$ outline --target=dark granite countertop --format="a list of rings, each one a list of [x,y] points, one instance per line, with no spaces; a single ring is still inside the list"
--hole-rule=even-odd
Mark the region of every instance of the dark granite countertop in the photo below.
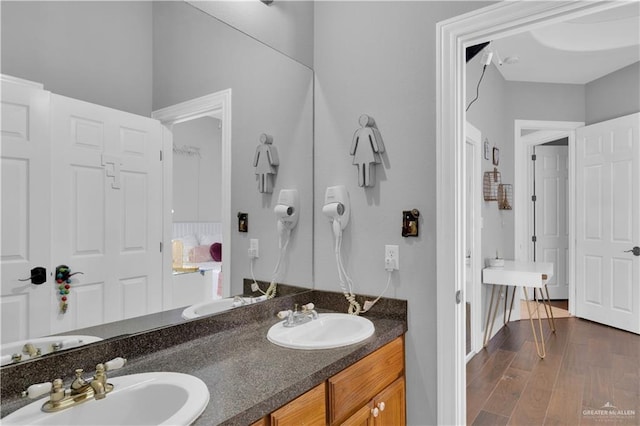
[[[200,378],[207,384],[210,394],[209,405],[193,425],[247,425],[259,419],[321,383],[333,375],[406,332],[406,302],[381,299],[379,314],[366,315],[375,325],[375,334],[363,342],[341,348],[309,351],[282,348],[268,341],[266,337],[268,329],[279,320],[272,315],[257,314],[248,315],[249,310],[243,311],[241,323],[231,313],[185,324],[180,327],[200,331],[205,325],[210,328],[212,324],[232,324],[232,327],[221,327],[210,333],[194,332],[195,336],[176,342],[157,350],[125,354],[130,347],[143,346],[154,346],[150,339],[164,338],[166,333],[179,334],[182,330],[172,328],[142,335],[129,337],[126,342],[113,342],[118,348],[102,347],[108,351],[119,350],[130,359],[124,368],[111,372],[110,377],[154,371],[166,371],[186,373]],[[323,312],[341,310],[339,297],[332,293],[313,291],[313,299]],[[25,400],[13,398],[2,400],[2,417],[26,404]],[[52,370],[70,362],[63,357]],[[389,312],[388,307],[399,308],[402,312]],[[74,362],[81,356],[87,354],[78,352]],[[252,309],[257,313],[265,309]]]
[[[273,344],[266,339],[267,330],[277,321],[265,321],[209,336],[140,358],[115,373],[120,375],[156,371],[172,371],[190,374],[201,378],[209,387],[210,399],[208,407],[194,425],[232,424],[249,424],[285,404],[385,344],[404,333],[404,325],[400,321],[372,318],[376,328],[375,335],[361,343],[342,348],[308,351],[283,348]]]

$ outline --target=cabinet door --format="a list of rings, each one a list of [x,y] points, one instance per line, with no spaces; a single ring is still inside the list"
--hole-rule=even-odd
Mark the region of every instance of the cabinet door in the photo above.
[[[341,426],[373,426],[372,410],[374,404],[370,403],[364,406],[351,416],[342,423]]]
[[[373,402],[374,410],[377,408],[377,412],[373,412],[374,422],[374,426],[398,426],[406,424],[405,401],[405,382],[404,377],[401,377],[375,397]]]
[[[326,425],[326,407],[325,384],[323,383],[304,394],[277,410],[271,414],[271,426],[288,426],[286,425],[297,426],[301,425],[310,426],[322,426]]]
[[[264,417],[259,420],[251,424],[251,426],[269,426],[269,419],[268,417]]]
[[[391,342],[332,377],[328,380],[330,412],[330,424],[339,424],[366,404],[404,373],[404,340],[400,337]]]

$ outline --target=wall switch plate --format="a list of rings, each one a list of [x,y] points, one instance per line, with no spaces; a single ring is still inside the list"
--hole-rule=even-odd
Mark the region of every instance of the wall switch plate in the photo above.
[[[249,248],[248,252],[249,256],[250,259],[254,259],[259,257],[259,240],[257,239],[250,239],[249,244]]]
[[[385,270],[390,271],[399,270],[399,245],[385,245]]]

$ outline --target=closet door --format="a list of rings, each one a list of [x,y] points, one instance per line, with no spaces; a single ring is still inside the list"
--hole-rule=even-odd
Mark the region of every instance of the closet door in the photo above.
[[[52,111],[51,134],[56,148],[52,154],[52,181],[54,189],[52,262],[68,265],[72,272],[83,272],[74,277],[68,298],[67,312],[56,309],[52,314],[53,332],[60,332],[138,316],[159,311],[162,304],[161,270],[162,260],[160,245],[162,239],[161,172],[161,127],[158,121],[97,105],[57,95],[52,95]]]
[[[1,293],[1,331],[2,343],[22,340],[50,333],[49,315],[53,291],[51,280],[37,286],[28,281],[18,281],[29,277],[32,267],[42,267],[49,268],[50,203],[49,178],[49,93],[37,86],[3,81],[1,107],[2,114],[1,137],[1,198],[2,240],[0,264],[2,288]]]
[[[568,250],[569,245],[568,228],[568,146],[556,146],[540,145],[535,147],[536,158],[535,165],[535,190],[536,194],[535,211],[535,233],[537,240],[535,244],[536,261],[554,263],[554,275],[549,279],[547,286],[551,299],[569,299],[567,266],[569,261]]]

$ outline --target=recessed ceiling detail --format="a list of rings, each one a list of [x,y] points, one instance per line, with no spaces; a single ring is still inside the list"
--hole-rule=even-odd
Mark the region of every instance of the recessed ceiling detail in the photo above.
[[[632,2],[620,7],[569,21],[558,23],[528,32],[493,41],[491,46],[501,58],[518,57],[519,62],[508,64],[506,60],[497,67],[505,79],[511,81],[575,84],[585,84],[636,62],[640,61],[640,2]]]

